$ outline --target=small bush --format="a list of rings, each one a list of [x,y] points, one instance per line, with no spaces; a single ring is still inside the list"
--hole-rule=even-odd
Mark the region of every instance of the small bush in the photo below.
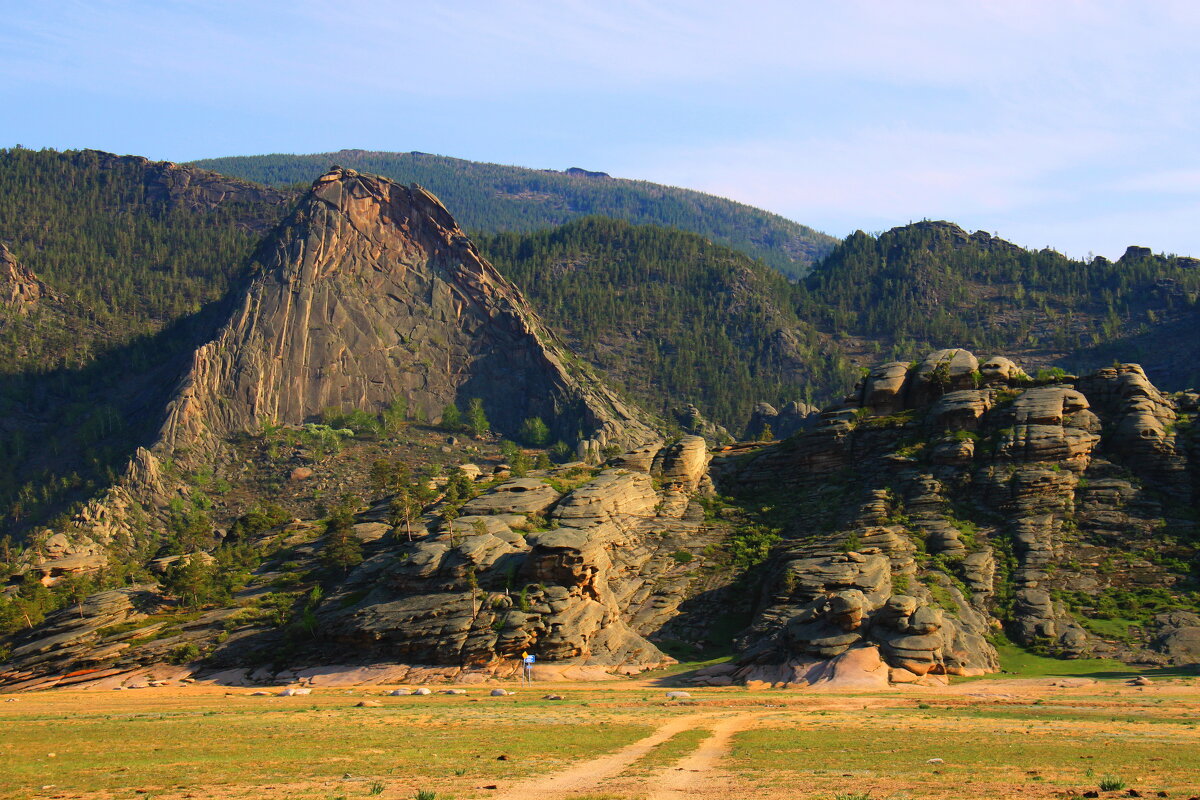
[[[168,657],[168,661],[173,664],[180,665],[185,664],[198,659],[201,654],[199,647],[194,643],[189,642],[175,647],[170,653]]]
[[[551,458],[558,462],[563,463],[571,459],[574,454],[572,448],[563,441],[559,440],[550,449],[549,454]]]
[[[1040,382],[1057,381],[1068,375],[1064,369],[1057,367],[1039,369],[1036,374],[1036,380]]]
[[[334,429],[347,429],[352,430],[354,435],[359,437],[379,435],[382,431],[382,426],[378,417],[361,409],[326,409],[322,415],[324,423]]]
[[[1105,791],[1120,791],[1126,787],[1126,783],[1122,780],[1113,776],[1104,776],[1099,783],[1100,790]]]

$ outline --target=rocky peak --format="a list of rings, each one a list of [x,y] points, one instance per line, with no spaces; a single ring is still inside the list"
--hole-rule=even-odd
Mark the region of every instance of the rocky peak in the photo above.
[[[592,171],[577,167],[571,167],[564,171],[564,174],[577,177],[581,177],[594,179],[601,178],[612,178],[608,173],[600,171]]]
[[[1132,245],[1127,247],[1126,251],[1119,260],[1119,263],[1125,263],[1150,258],[1152,254],[1151,248],[1140,246],[1134,246]]]
[[[605,446],[633,447],[659,438],[635,409],[625,404],[564,349],[533,312],[518,289],[486,262],[437,198],[424,189],[338,167],[319,177],[294,211],[263,244],[254,258],[255,274],[231,318],[214,340],[200,348],[169,412],[162,438],[170,447],[189,446],[257,426],[264,418],[286,423],[306,422],[330,407],[356,408],[373,412],[400,398],[426,419],[436,420],[446,404],[480,398],[491,424],[500,432],[516,431],[527,417],[541,416],[557,439],[582,442],[581,453],[596,455]]]

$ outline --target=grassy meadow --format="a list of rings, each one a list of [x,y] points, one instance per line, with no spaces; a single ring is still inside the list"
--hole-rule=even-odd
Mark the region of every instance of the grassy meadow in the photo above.
[[[728,687],[691,690],[692,700],[670,701],[665,696],[669,675],[608,683],[533,687],[508,697],[489,697],[490,687],[470,687],[466,696],[386,697],[382,688],[317,690],[307,697],[252,696],[251,690],[201,687],[108,691],[56,691],[0,697],[0,798],[86,798],[94,800],[204,798],[469,800],[473,798],[560,797],[587,800],[746,798],[841,800],[922,800],[926,798],[1072,798],[1094,790],[1100,797],[1163,796],[1187,799],[1200,794],[1200,677],[1177,670],[1157,674],[1151,687],[1130,686],[1126,673],[1107,664],[1091,665],[1092,682],[1045,677],[1048,665],[1032,664],[1033,677],[1009,676],[958,682],[946,689],[901,689],[871,693],[831,693]],[[573,769],[578,775],[569,782],[549,780]],[[541,699],[548,690],[563,694],[563,701]],[[379,707],[356,707],[363,699],[379,703]]]

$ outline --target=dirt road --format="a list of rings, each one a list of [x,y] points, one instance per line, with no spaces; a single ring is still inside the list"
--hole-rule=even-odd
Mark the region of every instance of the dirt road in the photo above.
[[[747,727],[763,715],[760,711],[724,716],[698,713],[673,720],[661,726],[650,735],[615,752],[578,764],[559,772],[509,787],[494,796],[499,800],[525,800],[530,797],[563,797],[572,793],[596,791],[655,748],[679,733],[698,728],[708,728],[713,732],[695,750],[645,780],[649,800],[680,800],[686,797],[695,797],[698,787],[711,788],[722,761],[729,751],[733,736]]]

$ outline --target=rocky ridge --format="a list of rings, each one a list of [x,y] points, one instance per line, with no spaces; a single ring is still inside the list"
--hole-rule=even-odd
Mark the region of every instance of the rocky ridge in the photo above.
[[[235,206],[241,207],[240,220],[250,230],[266,232],[276,225],[285,207],[295,199],[294,192],[264,186],[192,166],[166,162],[156,162],[141,156],[121,155],[95,150],[85,150],[78,153],[77,158],[96,161],[102,169],[109,170],[122,167],[131,167],[142,173],[142,190],[139,202],[169,209],[185,208],[193,211]],[[255,213],[247,215],[245,211],[255,208]]]

